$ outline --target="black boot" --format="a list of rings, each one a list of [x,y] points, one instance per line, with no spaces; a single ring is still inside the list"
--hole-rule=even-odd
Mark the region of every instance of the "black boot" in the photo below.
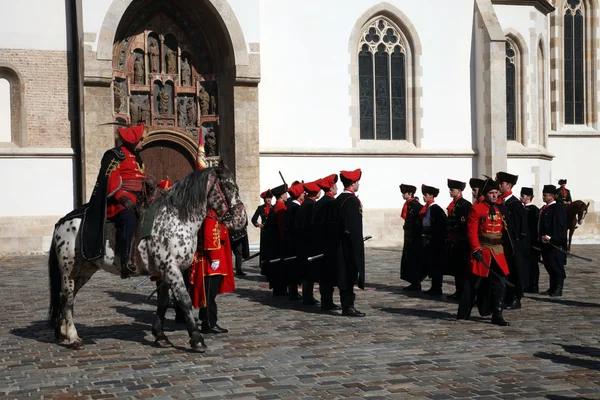
[[[247,276],[247,274],[240,269],[238,270],[236,270],[235,275],[236,277]]]
[[[556,279],[555,286],[554,290],[549,294],[552,297],[562,297],[562,293],[563,289],[564,279]]]
[[[491,323],[496,325],[503,326],[508,326],[511,324],[503,319],[502,311],[499,312],[497,312],[493,313],[491,321]]]
[[[520,309],[521,307],[521,302],[519,298],[515,295],[513,295],[513,296],[506,304],[505,309],[510,310],[516,309]]]
[[[355,298],[355,294],[344,294],[342,301],[342,315],[352,317],[363,317],[367,315],[355,309],[354,304]]]
[[[412,283],[408,286],[403,288],[403,290],[408,291],[421,291],[422,289],[421,284],[419,283]]]
[[[552,276],[550,276],[550,285],[549,289],[544,292],[543,292],[540,294],[546,295],[550,295],[555,290],[556,282],[555,278]]]

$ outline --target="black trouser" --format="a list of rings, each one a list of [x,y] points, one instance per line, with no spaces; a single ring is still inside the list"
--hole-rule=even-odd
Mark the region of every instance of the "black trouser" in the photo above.
[[[207,307],[201,308],[199,310],[199,318],[202,322],[202,326],[214,327],[217,322],[217,308],[216,299],[223,277],[222,275],[213,275],[211,276],[205,276],[204,280],[205,286],[206,299]]]
[[[233,242],[233,246],[232,250],[235,258],[235,269],[236,273],[244,272],[242,271],[243,251],[243,244],[242,240],[238,240]]]
[[[558,252],[560,250],[552,249],[546,249],[550,245],[545,245],[542,251],[542,257],[544,262],[545,268],[551,278],[558,281],[564,281],[566,278],[566,274],[564,266],[564,256]]]
[[[331,306],[334,304],[333,297],[334,290],[334,286],[321,280],[319,284],[319,288],[321,299],[321,303],[323,307]]]
[[[539,252],[532,249],[529,254],[529,258],[528,260],[529,266],[528,277],[529,287],[533,289],[534,288],[539,288],[539,279],[540,273],[539,264],[538,260],[540,256]]]
[[[355,297],[354,289],[354,285],[348,285],[345,287],[340,287],[340,297],[341,305],[343,310],[347,310],[350,308],[354,307]]]
[[[506,292],[506,284],[497,275],[490,272],[487,278],[486,278],[470,273],[464,287],[463,295],[460,302],[458,314],[458,318],[470,318],[471,310],[475,304],[479,289],[483,279],[489,279],[489,281],[491,292],[491,309],[493,314],[502,314]],[[491,270],[495,271],[501,278],[504,274],[495,261],[492,260]]]
[[[308,280],[304,279],[302,283],[302,293],[303,301],[306,302],[312,301],[314,298],[314,293],[313,295],[314,287],[314,281],[312,280]]]
[[[131,242],[135,232],[137,221],[137,216],[135,211],[125,209],[109,219],[115,224],[116,232],[116,254],[120,259],[123,266],[129,261]]]

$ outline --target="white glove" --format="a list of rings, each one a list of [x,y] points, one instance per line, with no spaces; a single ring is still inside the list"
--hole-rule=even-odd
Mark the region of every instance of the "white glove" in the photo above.
[[[219,268],[220,261],[214,261],[212,262],[211,263],[211,268],[214,272],[215,271]]]

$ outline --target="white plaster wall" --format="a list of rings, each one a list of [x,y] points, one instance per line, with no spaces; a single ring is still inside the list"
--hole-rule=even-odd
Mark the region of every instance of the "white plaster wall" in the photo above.
[[[547,160],[535,159],[508,159],[507,166],[507,172],[514,174],[519,176],[517,184],[513,189],[513,192],[518,198],[522,187],[531,187],[534,191],[534,204],[539,206],[543,203],[541,198],[543,185],[552,183],[551,176],[551,162]]]
[[[467,158],[434,158],[426,159],[402,158],[312,157],[264,157],[260,158],[261,175],[260,180],[261,192],[282,184],[278,171],[282,173],[288,184],[296,180],[312,181],[334,173],[339,174],[339,170],[354,170],[361,167],[362,175],[358,194],[365,209],[386,209],[402,207],[403,202],[399,188],[400,183],[411,184],[417,187],[418,191],[417,195],[422,198],[420,190],[421,183],[440,188],[440,194],[436,200],[444,209],[451,201],[447,187],[447,178],[459,180],[466,182],[471,178],[471,160]],[[470,190],[468,184],[465,193],[465,198],[471,200]],[[342,184],[338,180],[338,190],[343,190]]]
[[[65,0],[38,0],[16,1],[2,0],[0,4],[0,48],[49,50],[67,50],[67,36]]]
[[[350,83],[349,67],[351,59],[348,50],[350,36],[358,19],[372,6],[381,3],[376,0],[341,0],[331,1],[307,0],[300,2],[273,0],[261,0],[261,33],[260,136],[260,148],[299,146],[351,148],[350,128],[351,124],[349,87]],[[421,105],[423,109],[422,127],[424,132],[422,148],[471,148],[470,62],[473,0],[450,2],[443,0],[428,0],[425,8],[422,1],[406,0],[388,0],[408,17],[418,33],[423,49],[421,60],[423,93]]]
[[[259,5],[259,0],[221,0],[228,2],[236,16],[242,28],[247,43],[258,43],[260,38]],[[105,17],[113,1],[121,1],[119,0],[82,0],[83,12],[83,29],[84,33],[96,34],[95,41],[85,43],[91,46],[93,51],[96,51],[100,32]],[[203,0],[188,0],[189,3],[196,2],[200,2]]]
[[[2,78],[0,81],[0,143],[12,141],[11,124],[11,115],[10,92],[10,84],[7,80]]]
[[[600,138],[585,138],[581,137],[577,138],[568,138],[550,137],[549,142],[549,151],[556,155],[552,163],[552,174],[551,178],[552,184],[557,185],[558,179],[564,178],[568,180],[567,186],[571,191],[574,200],[579,199],[592,200],[596,202],[600,201],[600,185],[598,185],[598,180],[595,176],[598,169],[598,152],[600,149]]]
[[[19,171],[19,174],[9,173],[2,174],[3,186],[11,189],[4,191],[0,199],[0,217],[17,216],[35,216],[62,215],[67,213],[73,209],[73,166],[71,158],[59,159],[21,158],[8,159],[0,158],[0,171]]]

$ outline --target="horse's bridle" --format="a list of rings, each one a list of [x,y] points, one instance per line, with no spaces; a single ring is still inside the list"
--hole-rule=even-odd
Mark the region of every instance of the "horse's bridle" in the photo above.
[[[217,213],[217,219],[219,222],[228,221],[233,218],[233,211],[238,208],[243,206],[243,203],[241,203],[234,205],[228,200],[223,191],[220,185],[220,180],[216,176],[212,186],[216,188],[223,201],[227,206],[226,210],[219,215]]]

